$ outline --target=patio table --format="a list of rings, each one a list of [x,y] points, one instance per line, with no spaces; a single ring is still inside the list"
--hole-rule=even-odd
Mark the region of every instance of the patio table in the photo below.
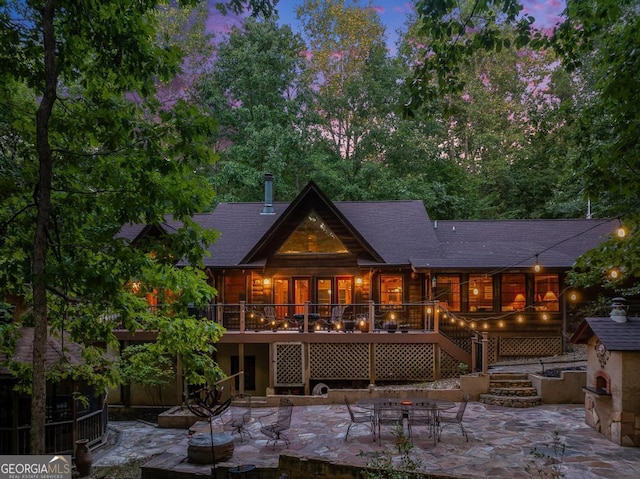
[[[439,412],[445,410],[451,409],[455,407],[455,403],[453,401],[437,399],[408,397],[409,398],[398,398],[381,397],[377,398],[369,398],[358,400],[355,405],[364,409],[373,410],[374,418],[375,423],[379,409],[382,404],[391,404],[402,407],[405,411],[403,415],[407,421],[412,407],[417,407],[431,411],[433,416],[430,428],[430,437],[433,437],[435,446],[437,439],[437,433],[439,425]]]

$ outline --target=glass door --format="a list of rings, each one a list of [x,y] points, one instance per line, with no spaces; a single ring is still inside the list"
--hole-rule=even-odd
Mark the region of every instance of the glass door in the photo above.
[[[310,300],[310,288],[309,286],[310,282],[309,278],[294,278],[293,282],[294,314],[304,314],[304,303]]]
[[[274,297],[276,317],[279,319],[283,319],[289,316],[288,308],[289,308],[289,278],[274,278]]]

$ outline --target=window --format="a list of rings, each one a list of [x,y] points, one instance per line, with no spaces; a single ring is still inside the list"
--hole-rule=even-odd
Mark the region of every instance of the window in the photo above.
[[[469,274],[469,281],[468,295],[469,301],[469,311],[474,312],[489,312],[493,311],[493,280],[490,276],[475,274]]]
[[[231,304],[237,304],[241,301],[245,301],[245,280],[244,276],[226,276],[224,279],[224,303]]]
[[[435,299],[450,311],[460,311],[460,277],[457,275],[438,275],[436,278],[436,284],[434,294]]]
[[[401,275],[380,275],[380,303],[383,305],[398,305],[402,303],[403,295],[403,283]]]
[[[256,389],[256,360],[255,356],[244,356],[244,390],[253,391]],[[230,359],[231,375],[239,373],[239,356],[233,354]],[[239,391],[239,376],[234,378],[236,391]]]
[[[535,309],[542,311],[559,311],[559,279],[557,274],[540,274],[534,276],[534,287]]]
[[[525,274],[503,274],[501,277],[501,311],[516,311],[523,310],[526,306],[526,299]]]
[[[288,238],[278,252],[278,254],[295,254],[344,253],[348,253],[347,249],[335,234],[324,222],[316,212],[312,211],[299,225]]]

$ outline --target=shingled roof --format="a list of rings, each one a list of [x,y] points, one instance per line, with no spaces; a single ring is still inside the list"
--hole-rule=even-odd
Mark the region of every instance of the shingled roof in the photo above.
[[[623,323],[617,322],[609,318],[598,318],[586,318],[571,338],[571,343],[582,344],[587,343],[594,334],[609,351],[640,351],[640,318],[627,318],[627,321]]]
[[[458,221],[450,220],[434,222],[434,229],[437,236],[440,254],[414,259],[415,268],[489,268],[532,267],[537,256],[542,267],[567,269],[572,267],[577,257],[598,246],[618,225],[617,220],[605,219],[546,219],[544,220],[478,220]]]
[[[47,346],[45,354],[45,369],[50,370],[56,362],[65,361],[70,365],[77,366],[84,363],[81,352],[81,346],[71,341],[67,333],[63,333],[62,337],[48,335],[47,340]],[[23,327],[20,330],[13,359],[18,362],[28,364],[33,363],[33,350],[34,328],[30,327]],[[5,366],[0,366],[0,375],[10,375],[12,374]],[[0,354],[0,365],[6,360],[5,355]]]
[[[275,214],[262,214],[263,203],[220,203],[212,213],[195,215],[193,219],[203,227],[220,231],[220,236],[208,249],[208,254],[204,259],[205,266],[214,268],[237,267],[262,267],[277,246],[274,242],[280,228],[290,228],[297,209],[319,206],[332,213],[367,254],[360,255],[357,262],[362,266],[409,266],[418,271],[422,270],[520,268],[532,267],[536,258],[545,268],[568,269],[573,266],[577,257],[598,245],[619,226],[617,220],[605,219],[495,220],[447,220],[431,221],[420,200],[392,201],[331,202],[311,181],[292,203],[274,202]],[[122,236],[132,241],[149,231],[137,225],[130,225],[123,229]],[[159,228],[169,233],[180,226],[178,222],[168,219]],[[266,246],[259,246],[266,238],[270,241]]]

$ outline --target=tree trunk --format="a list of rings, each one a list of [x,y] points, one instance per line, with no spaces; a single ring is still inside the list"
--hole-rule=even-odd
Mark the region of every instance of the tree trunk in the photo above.
[[[33,360],[33,374],[31,408],[30,454],[45,455],[46,383],[45,358],[48,332],[46,264],[48,231],[51,208],[51,201],[53,158],[49,139],[49,122],[56,97],[57,75],[55,52],[54,19],[56,0],[47,0],[42,11],[42,27],[44,43],[44,62],[45,80],[43,96],[36,114],[36,144],[39,163],[39,179],[35,195],[37,206],[37,215],[34,239],[34,253],[32,270],[34,325]]]

